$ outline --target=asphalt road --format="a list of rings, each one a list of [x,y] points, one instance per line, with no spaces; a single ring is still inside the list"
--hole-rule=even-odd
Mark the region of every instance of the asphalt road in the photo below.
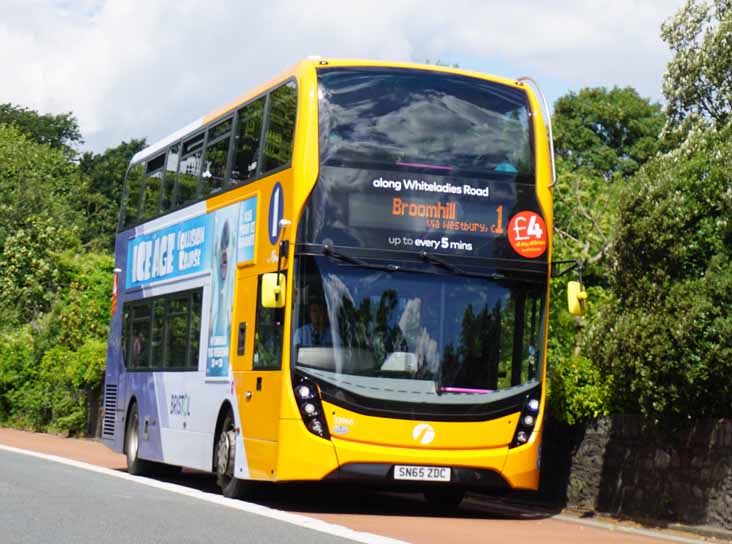
[[[186,542],[287,542],[361,542],[369,544],[395,544],[399,541],[417,544],[499,543],[584,544],[647,544],[671,540],[677,543],[700,544],[699,539],[671,531],[650,531],[627,523],[581,519],[555,511],[547,511],[506,501],[475,497],[465,500],[458,512],[441,512],[429,507],[421,496],[329,487],[322,484],[264,486],[253,502],[234,501],[221,497],[212,474],[188,471],[159,480],[129,476],[125,469],[125,458],[96,441],[72,439],[0,428],[0,544],[87,542],[113,543]]]
[[[179,544],[229,542],[248,543],[341,544],[354,541],[290,523],[218,505],[166,490],[140,484],[136,481],[118,478],[26,455],[0,450],[0,541],[4,544],[26,544],[51,543],[55,544],[106,543],[124,544],[171,543]]]

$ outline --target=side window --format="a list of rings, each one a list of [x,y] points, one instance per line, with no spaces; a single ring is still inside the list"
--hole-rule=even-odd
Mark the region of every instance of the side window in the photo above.
[[[202,288],[126,303],[123,309],[123,321],[122,348],[126,365],[129,370],[197,370],[201,330]]]
[[[140,214],[140,221],[146,221],[158,215],[160,204],[160,200],[164,170],[165,160],[165,154],[162,154],[146,162],[144,185]]]
[[[238,113],[238,129],[235,141],[235,154],[231,177],[234,184],[243,182],[256,176],[258,169],[258,159],[265,104],[265,97],[261,97],[242,108]]]
[[[152,312],[150,352],[151,367],[156,368],[162,366],[163,358],[163,338],[165,325],[166,301],[164,298],[157,298],[152,301]]]
[[[253,366],[253,370],[279,370],[281,366],[284,314],[284,308],[279,309],[263,308],[261,301],[261,289],[262,277],[260,275],[257,298],[258,302],[256,315]]]
[[[196,200],[198,187],[198,179],[201,171],[204,139],[204,134],[202,133],[194,137],[183,143],[182,150],[182,156],[176,185],[174,193],[174,208],[180,208]]]
[[[167,325],[165,343],[165,363],[163,367],[173,369],[181,369],[188,367],[187,360],[189,329],[189,306],[188,302],[189,296],[184,293],[167,301]]]
[[[144,167],[141,163],[132,167],[128,172],[126,182],[126,186],[123,195],[122,209],[123,219],[122,224],[123,228],[127,228],[137,223],[143,181]]]
[[[149,303],[145,302],[133,306],[131,314],[131,339],[129,363],[129,368],[137,369],[150,368],[150,347],[151,341],[150,327],[151,315]]]
[[[232,120],[229,119],[222,122],[210,129],[207,140],[208,142],[204,158],[205,167],[202,176],[202,183],[201,196],[205,196],[219,191],[224,187],[228,160],[229,148]]]
[[[132,367],[130,358],[131,354],[130,338],[131,338],[130,332],[131,320],[131,306],[127,305],[123,305],[123,318],[121,338],[121,349],[124,365],[128,368]]]
[[[192,370],[198,370],[198,362],[200,342],[201,328],[202,302],[202,290],[198,289],[190,292],[190,319],[188,331],[188,350],[187,367]]]
[[[164,185],[161,201],[161,213],[165,213],[173,209],[173,194],[180,156],[180,144],[176,143],[169,149],[165,166]]]
[[[291,159],[295,125],[297,100],[297,90],[294,82],[290,82],[272,91],[270,95],[270,103],[267,120],[262,171],[267,172],[288,164]]]

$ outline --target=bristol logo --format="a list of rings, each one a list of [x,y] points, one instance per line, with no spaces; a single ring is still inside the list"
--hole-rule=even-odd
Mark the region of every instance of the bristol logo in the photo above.
[[[429,424],[422,423],[415,426],[412,432],[413,441],[417,441],[423,445],[430,444],[434,440],[435,436],[435,431]]]

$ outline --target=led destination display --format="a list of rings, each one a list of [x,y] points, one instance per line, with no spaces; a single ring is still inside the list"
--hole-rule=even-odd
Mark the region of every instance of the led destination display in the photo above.
[[[527,231],[524,216],[512,225],[522,231],[509,235],[508,230],[512,217],[522,213],[541,218],[533,185],[510,181],[478,179],[456,179],[449,176],[414,175],[323,166],[320,178],[311,198],[303,241],[318,243],[330,238],[337,246],[394,249],[431,249],[436,252],[516,259],[533,259],[543,256],[547,234],[536,228]],[[536,250],[527,252],[523,249],[529,242]],[[538,238],[524,242],[526,236]]]

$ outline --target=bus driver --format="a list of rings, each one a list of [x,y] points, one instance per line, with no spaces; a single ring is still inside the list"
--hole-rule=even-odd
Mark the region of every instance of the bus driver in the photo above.
[[[304,325],[296,330],[294,336],[294,345],[307,346],[333,346],[332,338],[330,326],[326,312],[325,306],[320,298],[313,298],[309,300],[308,309],[310,319],[310,323]]]

